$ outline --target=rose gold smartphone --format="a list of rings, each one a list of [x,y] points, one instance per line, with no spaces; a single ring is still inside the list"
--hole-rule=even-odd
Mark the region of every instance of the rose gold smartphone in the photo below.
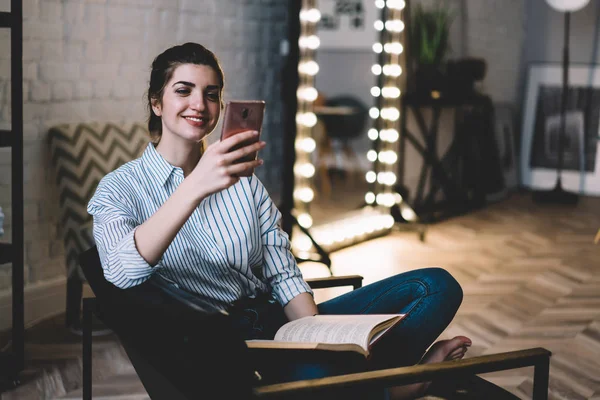
[[[259,141],[262,128],[265,106],[265,101],[253,100],[251,101],[228,101],[225,107],[224,118],[221,135],[221,141],[236,134],[251,130],[258,131],[259,135],[250,141],[246,141],[232,148],[231,151],[238,149]],[[251,161],[257,159],[257,152],[255,152],[239,159],[236,163]],[[239,176],[251,176],[254,170],[249,170],[239,174]]]

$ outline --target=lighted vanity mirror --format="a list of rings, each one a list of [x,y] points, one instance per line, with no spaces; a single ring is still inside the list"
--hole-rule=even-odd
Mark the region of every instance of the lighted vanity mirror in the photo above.
[[[396,143],[398,138],[400,82],[403,62],[402,47],[404,25],[401,17],[406,3],[401,0],[303,0],[300,12],[298,103],[296,118],[296,152],[294,202],[294,213],[300,226],[309,229],[316,242],[327,250],[343,247],[390,229],[394,222],[388,209],[398,201],[392,190],[395,181]],[[293,246],[296,254],[309,253],[312,246],[310,239],[302,234],[293,234]]]

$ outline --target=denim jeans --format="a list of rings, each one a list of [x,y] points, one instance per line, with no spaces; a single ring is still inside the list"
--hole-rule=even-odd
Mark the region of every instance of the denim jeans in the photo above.
[[[389,368],[416,364],[428,348],[444,330],[452,320],[462,301],[462,289],[455,279],[446,271],[440,268],[425,268],[396,275],[352,291],[318,305],[319,312],[323,314],[407,314],[404,319],[381,339],[373,349],[370,363],[372,369]],[[295,366],[292,373],[284,380],[296,380],[317,378],[339,374],[331,365],[304,364]],[[273,319],[278,321],[274,324],[281,324],[281,313],[272,313],[268,316],[260,316],[252,310],[251,314],[263,319],[263,324],[258,321],[245,319],[247,326],[260,327],[264,325],[273,325]]]
[[[427,349],[444,330],[452,320],[462,301],[462,288],[446,270],[439,268],[425,268],[396,275],[368,285],[317,305],[321,314],[407,314],[401,322],[381,339],[373,349],[372,358],[378,369],[396,367],[417,364]]]

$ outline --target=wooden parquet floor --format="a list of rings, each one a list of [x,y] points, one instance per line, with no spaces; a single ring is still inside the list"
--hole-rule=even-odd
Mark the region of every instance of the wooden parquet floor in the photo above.
[[[397,233],[344,250],[333,255],[335,274],[359,273],[365,276],[365,284],[392,274],[426,266],[443,266],[458,280],[464,291],[463,303],[453,322],[443,334],[442,338],[465,334],[474,341],[468,355],[472,356],[535,347],[544,347],[552,351],[549,399],[600,399],[600,245],[592,243],[600,224],[600,198],[583,198],[577,206],[541,206],[533,203],[528,195],[514,195],[509,199],[473,213],[429,226],[424,243],[419,242],[416,235],[407,232]],[[487,375],[485,377],[522,398],[531,398],[533,369],[525,368]]]
[[[593,240],[600,225],[600,198],[583,198],[576,207],[534,205],[529,195],[514,195],[509,199],[489,206],[482,210],[429,226],[424,243],[413,232],[397,232],[332,254],[334,275],[362,274],[366,284],[400,272],[428,266],[443,266],[462,284],[464,295],[463,304],[454,320],[442,336],[467,335],[474,341],[467,355],[473,356],[534,347],[544,347],[552,351],[549,399],[600,399],[600,245],[594,245]],[[500,373],[486,374],[486,378],[507,389],[521,398],[531,398],[533,368],[523,368]],[[109,399],[144,398],[143,389],[131,382],[138,378],[130,373],[122,388],[131,387],[132,392],[115,394],[112,384],[112,395],[99,393],[98,398]],[[304,263],[301,267],[306,277],[322,276],[327,272],[322,265]],[[316,301],[322,301],[340,293],[346,289],[328,289],[316,292]],[[114,377],[121,382],[124,377]]]

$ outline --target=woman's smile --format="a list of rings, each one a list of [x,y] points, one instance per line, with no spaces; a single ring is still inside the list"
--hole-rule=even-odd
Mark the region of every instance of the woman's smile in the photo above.
[[[208,121],[208,118],[204,117],[184,116],[183,118],[185,119],[187,123],[194,127],[198,127],[200,128],[205,127]]]

